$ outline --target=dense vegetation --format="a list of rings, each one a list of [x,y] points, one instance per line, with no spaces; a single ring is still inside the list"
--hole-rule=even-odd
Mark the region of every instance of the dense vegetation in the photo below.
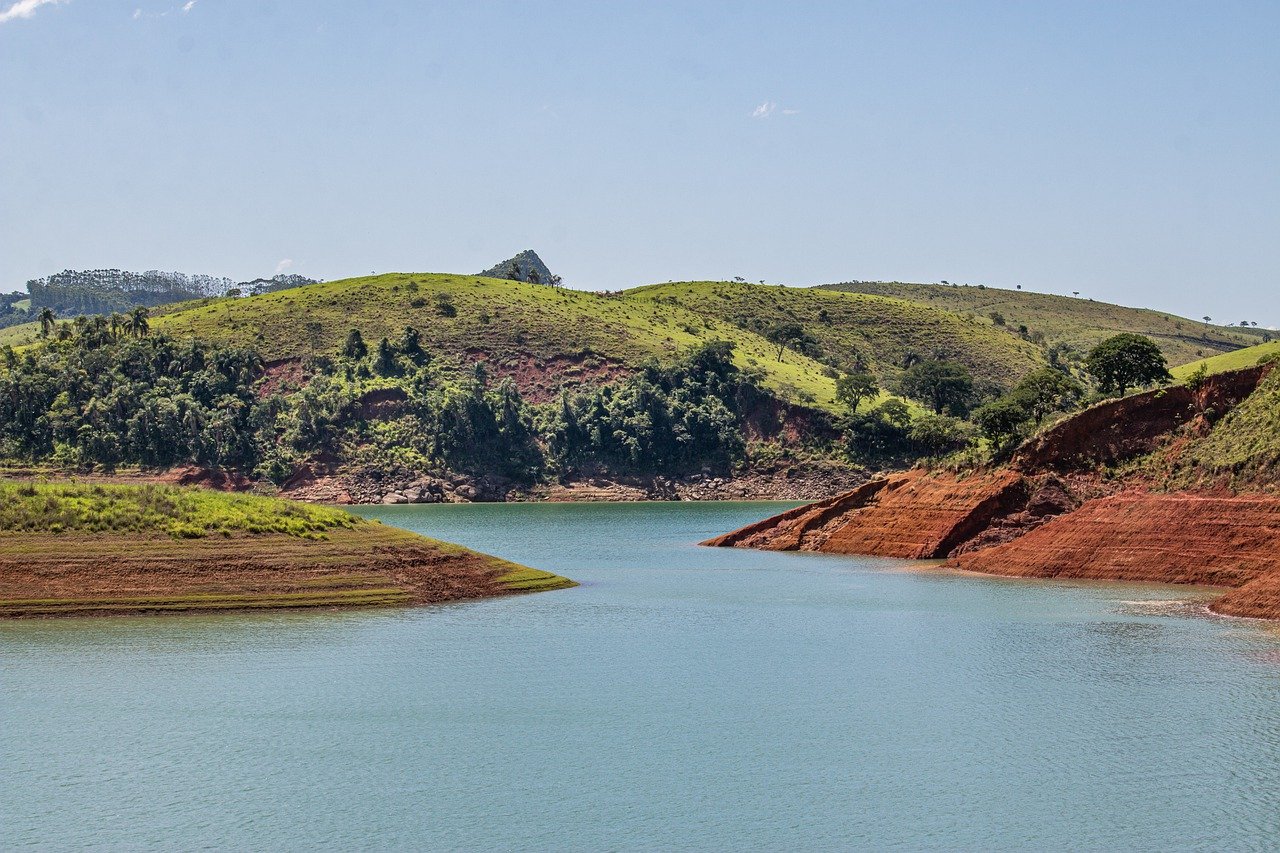
[[[370,465],[499,475],[523,483],[584,467],[639,472],[675,472],[702,465],[725,469],[744,460],[747,414],[772,396],[734,363],[730,342],[707,343],[665,367],[653,362],[620,379],[575,392],[566,389],[558,400],[538,405],[527,404],[510,378],[492,381],[481,363],[465,376],[437,367],[413,326],[370,347],[359,330],[351,330],[338,353],[312,358],[309,378],[296,388],[271,391],[260,384],[265,366],[255,351],[175,338],[96,317],[62,325],[41,346],[0,350],[0,457],[86,469],[134,465],[162,467],[186,463],[239,470],[281,483],[304,460],[320,457]]]
[[[883,296],[722,283],[663,284],[623,294],[586,293],[524,282],[441,275],[387,275],[283,290],[244,299],[227,297],[66,322],[45,314],[27,346],[0,348],[0,458],[83,469],[193,464],[230,469],[280,484],[317,459],[329,469],[458,473],[528,484],[593,473],[682,474],[703,470],[754,470],[799,459],[893,465],[954,453],[997,454],[1090,396],[1167,380],[1164,356],[1148,339],[1127,333],[1110,337],[1088,354],[946,311]],[[1141,350],[1139,373],[1112,370]]]

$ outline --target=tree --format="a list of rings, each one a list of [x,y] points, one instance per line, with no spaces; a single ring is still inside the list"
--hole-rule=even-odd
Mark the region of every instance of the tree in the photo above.
[[[925,414],[911,422],[908,438],[919,450],[929,455],[934,456],[950,451],[962,449],[969,443],[972,429],[967,423],[956,418],[940,415]]]
[[[930,360],[917,363],[904,372],[902,379],[902,390],[905,395],[930,405],[935,414],[943,414],[946,409],[955,414],[961,414],[966,411],[973,393],[973,379],[967,368],[959,363],[937,360]]]
[[[1131,333],[1123,333],[1107,339],[1094,348],[1086,358],[1085,366],[1104,393],[1118,392],[1119,396],[1123,396],[1129,388],[1143,386],[1172,380],[1165,357],[1154,341],[1143,336]]]
[[[341,353],[348,358],[355,359],[362,359],[367,355],[368,350],[366,345],[359,330],[352,328],[349,333]]]
[[[55,327],[56,315],[51,308],[45,307],[39,312],[38,319],[41,327],[40,336],[47,338]]]
[[[400,342],[399,347],[400,352],[414,359],[424,354],[421,345],[421,336],[418,330],[411,326],[406,326],[403,331]]]
[[[135,337],[140,338],[144,337],[148,334],[149,330],[148,309],[142,306],[137,306],[128,314],[127,325],[128,332]]]
[[[1028,421],[1028,412],[1018,401],[1009,397],[1005,397],[979,407],[973,413],[972,420],[989,440],[998,454],[1015,439],[1021,435],[1022,426]]]
[[[841,376],[836,383],[836,399],[847,406],[851,413],[856,413],[860,404],[864,400],[870,400],[878,396],[880,389],[874,376],[865,372],[857,372]]]
[[[1053,368],[1043,368],[1028,375],[1010,393],[1010,397],[1024,408],[1029,416],[1039,425],[1048,414],[1057,411],[1068,411],[1076,406],[1084,395],[1084,389],[1082,385],[1061,371]]]
[[[397,373],[396,353],[388,338],[384,337],[379,343],[374,363],[374,368],[381,376],[389,376]]]
[[[790,345],[799,352],[813,342],[811,337],[806,333],[802,326],[796,323],[784,323],[775,326],[766,333],[766,339],[779,347],[777,359],[781,363],[784,349]]]

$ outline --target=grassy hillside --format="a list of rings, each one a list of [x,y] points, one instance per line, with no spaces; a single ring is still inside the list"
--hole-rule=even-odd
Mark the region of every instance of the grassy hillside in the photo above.
[[[39,322],[28,322],[0,329],[0,346],[9,345],[16,347],[34,342],[40,329]]]
[[[814,361],[792,354],[779,364],[772,344],[730,323],[650,300],[570,290],[513,281],[442,274],[390,274],[311,285],[305,288],[240,299],[215,299],[156,309],[151,328],[177,336],[192,334],[210,341],[253,346],[268,360],[336,353],[351,328],[358,328],[371,349],[382,336],[396,340],[407,324],[420,330],[424,348],[435,356],[466,362],[483,359],[494,376],[513,376],[530,400],[548,399],[556,393],[561,382],[584,382],[628,371],[651,359],[667,361],[705,341],[732,340],[738,366],[759,368],[764,374],[764,385],[789,400],[834,407],[834,383]]]
[[[895,380],[909,354],[921,359],[938,358],[964,363],[977,379],[1002,387],[1009,387],[1025,374],[1046,364],[1040,349],[1007,330],[915,302],[883,296],[724,282],[684,282],[649,286],[625,292],[628,301],[655,303],[672,310],[686,309],[705,318],[722,318],[743,329],[764,329],[786,322],[798,322],[817,343],[816,359],[843,367],[853,362],[859,354],[883,381]]]
[[[8,483],[0,483],[0,617],[188,612],[273,608],[377,606],[434,602],[560,588],[574,585],[565,578],[369,521],[335,509],[267,498],[161,486]]]
[[[1225,479],[1234,487],[1246,490],[1260,488],[1273,491],[1280,487],[1280,369],[1273,369],[1254,392],[1218,422],[1207,435],[1193,437],[1177,448],[1168,482],[1174,486],[1209,485]]]
[[[821,286],[817,289],[896,297],[974,317],[980,322],[992,325],[991,312],[1002,314],[1007,326],[1016,329],[1023,324],[1032,332],[1041,332],[1049,343],[1062,342],[1085,352],[1107,337],[1122,332],[1134,332],[1151,337],[1159,344],[1173,366],[1258,343],[1258,332],[1211,325],[1159,311],[1126,307],[1079,298],[996,288],[889,282],[853,282]]]
[[[1176,380],[1185,380],[1198,370],[1202,365],[1212,374],[1249,367],[1258,364],[1260,360],[1269,356],[1280,356],[1280,340],[1277,340],[1222,354],[1175,367],[1170,371]]]

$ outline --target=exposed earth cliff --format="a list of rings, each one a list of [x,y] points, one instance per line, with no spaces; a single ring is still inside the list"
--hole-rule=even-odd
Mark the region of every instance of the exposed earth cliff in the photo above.
[[[1207,378],[1196,387],[1175,386],[1104,403],[1058,423],[1023,445],[1008,464],[993,470],[960,472],[916,470],[872,481],[837,497],[793,510],[706,542],[710,545],[947,560],[949,565],[967,570],[1022,577],[1108,579],[1214,585],[1232,589],[1210,605],[1215,612],[1236,616],[1280,619],[1280,370],[1263,365]]]

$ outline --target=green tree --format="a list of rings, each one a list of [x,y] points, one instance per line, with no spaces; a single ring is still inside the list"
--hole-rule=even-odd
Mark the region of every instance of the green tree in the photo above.
[[[902,390],[905,395],[929,405],[936,414],[943,414],[945,410],[958,415],[966,412],[973,393],[973,379],[967,368],[958,363],[934,359],[917,363],[905,371],[902,378]]]
[[[1009,396],[1023,407],[1038,426],[1048,414],[1058,411],[1068,411],[1074,408],[1084,396],[1085,390],[1081,384],[1061,371],[1051,368],[1042,368],[1026,376],[1013,390]]]
[[[856,372],[840,377],[836,383],[836,394],[837,400],[846,405],[851,413],[856,413],[860,404],[864,400],[874,400],[881,390],[874,376],[865,372]]]
[[[424,354],[421,344],[421,336],[419,331],[415,328],[411,326],[406,326],[403,331],[399,345],[399,351],[411,358],[416,359]]]
[[[374,362],[374,370],[382,376],[391,376],[398,372],[397,368],[395,348],[391,344],[387,337],[383,337],[379,343]]]
[[[791,323],[787,323],[774,326],[766,332],[766,339],[778,347],[777,361],[782,362],[783,353],[788,343],[803,334],[803,329],[799,324]]]
[[[352,328],[348,335],[342,351],[342,354],[348,358],[355,359],[362,359],[367,355],[368,351],[367,347],[359,330]]]
[[[990,441],[997,454],[1022,435],[1023,427],[1029,420],[1029,413],[1018,401],[1009,397],[1005,397],[979,407],[972,413],[972,420]]]
[[[128,314],[128,318],[126,322],[126,327],[129,333],[133,336],[139,338],[145,337],[149,331],[148,309],[142,306],[137,306]]]
[[[1107,339],[1094,348],[1086,358],[1085,366],[1104,393],[1118,392],[1119,396],[1123,396],[1129,388],[1140,387],[1172,380],[1165,357],[1155,342],[1146,337],[1131,333],[1123,333]]]
[[[43,307],[39,313],[38,318],[41,327],[40,336],[46,338],[50,335],[55,325],[56,315],[52,309],[48,307]]]

